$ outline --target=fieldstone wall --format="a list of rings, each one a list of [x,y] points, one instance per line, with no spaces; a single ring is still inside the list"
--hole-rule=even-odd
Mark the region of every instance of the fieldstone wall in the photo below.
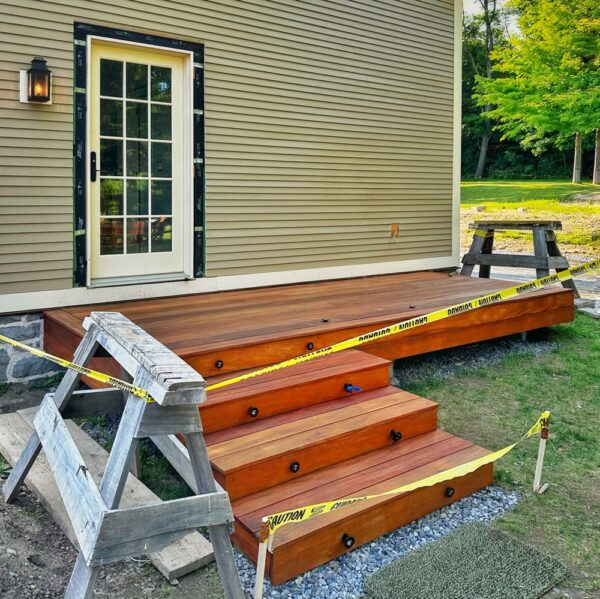
[[[61,371],[61,367],[47,360],[42,359],[20,350],[14,348],[10,345],[0,342],[0,382],[16,382],[23,383],[38,378],[46,377]],[[43,348],[43,321],[41,313],[20,314],[0,316],[0,334],[34,347]]]

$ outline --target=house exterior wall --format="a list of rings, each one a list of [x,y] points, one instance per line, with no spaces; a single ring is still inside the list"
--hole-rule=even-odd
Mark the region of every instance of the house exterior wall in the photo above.
[[[455,80],[455,3],[451,0],[346,1],[342,0],[178,0],[166,3],[161,0],[63,1],[22,0],[18,2],[0,1],[0,295],[72,288],[73,22],[78,21],[205,43],[206,177],[206,270],[209,278],[405,261],[412,269],[456,261],[453,251],[453,188]],[[26,68],[33,55],[44,56],[53,72],[53,104],[49,107],[18,103],[19,69]],[[391,225],[397,225],[397,238],[391,238]]]

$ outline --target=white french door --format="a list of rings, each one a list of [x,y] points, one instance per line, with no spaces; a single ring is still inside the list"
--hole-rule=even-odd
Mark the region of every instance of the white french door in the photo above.
[[[185,119],[191,119],[191,98],[188,56],[156,48],[92,39],[89,78],[89,146],[88,188],[90,223],[90,284],[99,285],[182,279],[189,274],[192,227],[190,216],[192,201],[192,152],[189,127]]]

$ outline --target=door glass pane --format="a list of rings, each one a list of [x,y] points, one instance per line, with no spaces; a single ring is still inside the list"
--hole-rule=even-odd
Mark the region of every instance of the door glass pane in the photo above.
[[[100,253],[103,255],[123,254],[123,218],[101,218],[100,221],[101,234],[100,241]]]
[[[151,173],[152,177],[171,177],[171,144],[167,143],[152,143],[152,154],[151,167],[152,171]]]
[[[102,96],[123,97],[123,64],[121,61],[117,61],[105,59],[100,59],[100,93]]]
[[[119,179],[101,179],[100,196],[100,209],[102,215],[123,215],[123,181]]]
[[[138,177],[147,176],[148,172],[148,143],[140,141],[128,141],[126,142],[127,146],[127,175],[129,176]]]
[[[107,136],[123,136],[123,125],[122,121],[123,117],[122,111],[123,101],[102,99],[100,101],[100,134]]]
[[[171,68],[152,66],[151,69],[151,101],[171,102]]]
[[[158,140],[171,140],[171,106],[153,104],[151,107],[151,138]]]
[[[132,218],[127,218],[127,254],[148,253],[148,219]]]
[[[152,252],[168,252],[172,251],[172,218],[162,217],[153,217],[151,220],[152,234],[151,232],[152,239],[151,244]]]
[[[127,137],[142,138],[147,138],[148,134],[148,126],[147,122],[148,118],[147,111],[148,107],[147,103],[139,102],[127,102],[126,107],[126,127]]]
[[[108,176],[123,176],[123,143],[121,140],[101,139],[100,144],[100,165],[101,175]]]
[[[139,180],[127,180],[127,215],[148,215],[148,184],[147,180],[141,179]]]
[[[126,98],[145,100],[148,98],[148,66],[143,64],[127,63],[126,68]]]
[[[151,187],[152,207],[152,215],[170,215],[172,212],[172,204],[171,191],[172,185],[171,181],[152,181]]]

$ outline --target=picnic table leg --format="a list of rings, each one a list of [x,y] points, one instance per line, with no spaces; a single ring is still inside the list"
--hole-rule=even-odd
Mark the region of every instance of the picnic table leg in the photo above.
[[[547,268],[536,268],[536,272],[537,278],[541,278],[550,274],[548,257],[548,248],[546,243],[545,230],[543,227],[536,225],[532,227],[533,231],[533,236],[534,252],[535,256],[545,262]]]
[[[485,236],[481,250],[481,254],[492,254],[494,241],[494,229],[488,229]],[[480,264],[479,269],[479,278],[490,278],[491,272],[491,266],[485,265]]]
[[[474,231],[472,243],[468,253],[462,259],[463,264],[460,275],[471,276],[475,265],[475,258],[481,253],[487,233],[482,229],[478,229]]]
[[[546,239],[547,249],[549,256],[554,257],[562,257],[556,238],[554,231],[551,230],[546,232]],[[562,287],[573,289],[575,293],[575,297],[579,298],[580,296],[575,283],[574,279],[570,279],[562,282]],[[561,272],[567,269],[566,265],[564,268],[556,268],[556,272]]]

